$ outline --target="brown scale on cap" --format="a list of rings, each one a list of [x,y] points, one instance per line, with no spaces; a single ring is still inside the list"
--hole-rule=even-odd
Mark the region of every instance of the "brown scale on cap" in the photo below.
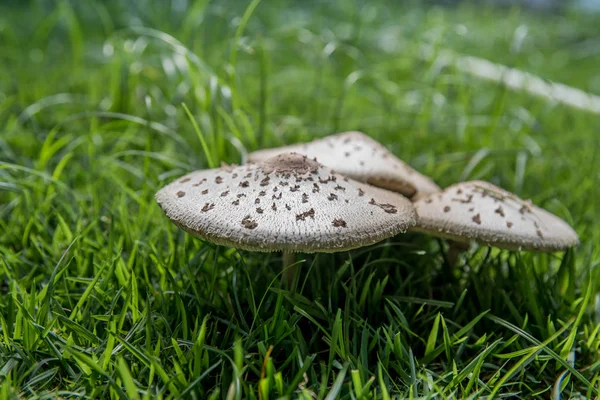
[[[305,220],[307,217],[314,218],[315,212],[313,208],[310,209],[310,210],[296,215],[296,220],[299,221],[297,220],[305,221]]]
[[[472,221],[480,225],[481,223],[481,216],[479,213],[477,214],[473,217],[472,216]]]
[[[519,210],[520,213],[523,214],[527,213],[531,213],[531,210],[529,206],[525,204],[523,204]]]
[[[249,186],[249,181],[245,180],[247,181],[244,181],[240,182],[239,186],[245,188]]]
[[[229,193],[229,190],[222,192],[220,196],[222,197],[226,197]]]
[[[209,190],[208,192],[208,189],[206,189],[202,191],[201,194],[205,195],[208,194]]]
[[[202,212],[206,212],[211,210],[214,209],[215,204],[213,203],[205,203],[205,204],[201,210]]]
[[[346,190],[345,187],[343,187],[339,185],[338,185],[333,189],[340,191],[344,191]]]
[[[302,196],[302,203],[307,203],[308,201],[308,195],[305,193],[303,193]]]
[[[181,191],[179,191],[176,193],[177,197],[181,198],[181,197],[185,196],[185,192]]]
[[[259,194],[259,196],[265,196],[266,195],[266,191],[260,191]]]
[[[258,207],[257,209],[256,207],[256,211],[258,214],[262,214],[264,210],[262,208]]]
[[[473,196],[472,194],[469,194],[466,199],[452,199],[452,201],[461,202],[459,203],[467,204],[472,202]]]
[[[313,185],[312,192],[314,193],[318,193],[320,190],[319,186],[315,183]]]
[[[334,219],[332,223],[334,227],[341,227],[345,228],[347,227],[347,223],[342,219],[337,218],[335,219]]]
[[[185,178],[179,181],[181,183],[185,183],[191,180],[191,178]]]
[[[360,188],[358,188],[358,194],[360,197],[364,196],[365,193],[364,190],[363,190]]]
[[[255,204],[259,204],[260,202],[260,198],[256,198],[255,200]]]
[[[394,206],[390,204],[385,204],[377,203],[374,198],[370,198],[372,199],[369,202],[369,204],[374,205],[380,208],[386,212],[387,213],[392,213],[390,214],[397,213],[397,208]]]
[[[298,185],[294,185],[294,186],[290,188],[290,192],[295,192],[299,190],[300,188],[300,186]]]
[[[220,184],[221,184],[223,180],[221,176],[217,176],[215,179],[215,183]]]
[[[240,204],[240,200],[238,199],[236,200],[234,200],[231,204],[236,206]]]
[[[387,213],[393,214],[397,213],[397,208],[393,205],[385,203],[383,204],[378,204],[378,208],[379,207],[385,211]]]
[[[333,201],[333,200],[337,200],[338,198],[338,196],[336,194],[332,193],[330,193],[328,197],[328,200]]]
[[[250,215],[247,215],[241,222],[242,226],[248,229],[255,229],[258,225],[259,224],[255,221],[251,219]]]

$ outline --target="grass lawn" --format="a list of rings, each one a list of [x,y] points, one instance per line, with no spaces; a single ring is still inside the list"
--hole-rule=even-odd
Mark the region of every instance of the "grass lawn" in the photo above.
[[[346,399],[519,397],[526,398],[594,398],[600,382],[600,244],[600,118],[594,115],[479,80],[420,56],[423,44],[487,58],[600,95],[600,16],[571,13],[539,16],[517,8],[432,7],[388,0],[323,2],[282,0],[242,1],[37,1],[0,3],[0,399],[16,398],[293,398]],[[453,270],[444,264],[445,242],[420,234],[402,234],[378,245],[340,254],[300,255],[301,267],[291,291],[280,284],[281,253],[261,254],[214,246],[189,236],[169,222],[154,200],[156,190],[186,172],[230,162],[239,163],[243,152],[349,130],[362,130],[382,142],[394,153],[444,186],[466,179],[486,179],[535,202],[574,225],[582,245],[567,253],[537,254],[473,247]]]

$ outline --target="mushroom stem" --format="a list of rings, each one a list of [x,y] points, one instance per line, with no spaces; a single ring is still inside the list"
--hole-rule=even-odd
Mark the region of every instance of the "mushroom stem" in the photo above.
[[[461,242],[459,241],[449,240],[449,248],[447,254],[447,261],[450,267],[455,268],[459,260],[460,255],[464,252],[469,249],[469,243]]]
[[[292,288],[293,281],[297,271],[297,266],[293,264],[295,263],[296,257],[295,253],[291,252],[283,251],[282,268],[283,268],[282,277],[282,281],[288,288]]]

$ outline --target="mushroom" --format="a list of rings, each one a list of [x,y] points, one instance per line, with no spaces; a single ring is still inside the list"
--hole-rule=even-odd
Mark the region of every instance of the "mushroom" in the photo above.
[[[182,177],[158,191],[155,198],[168,217],[179,227],[196,236],[216,244],[230,246],[246,250],[266,252],[284,251],[284,267],[288,267],[295,252],[339,252],[371,244],[405,231],[416,223],[416,215],[412,203],[401,195],[349,179],[303,155],[287,152],[259,163],[196,171]]]
[[[359,181],[397,192],[409,197],[419,192],[419,196],[440,191],[440,187],[429,178],[415,170],[395,156],[381,144],[363,133],[354,131],[333,135],[307,143],[261,150],[249,154],[249,162],[259,162],[278,154],[285,152],[295,152],[306,155],[311,158],[315,158],[320,162],[347,176]]]
[[[453,240],[456,244],[451,244],[449,252],[449,263],[453,263],[458,255],[457,251],[464,249],[464,243],[473,240],[488,245],[500,248],[514,250],[557,251],[578,245],[579,241],[577,234],[565,221],[525,200],[490,183],[482,181],[470,181],[456,184],[448,187],[439,193],[428,195],[414,202],[418,217],[417,225],[412,230],[426,233]],[[462,249],[457,244],[463,243]]]

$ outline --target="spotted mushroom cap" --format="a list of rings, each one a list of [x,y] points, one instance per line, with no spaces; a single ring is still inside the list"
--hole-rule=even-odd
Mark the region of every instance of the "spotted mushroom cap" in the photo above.
[[[418,172],[402,161],[378,142],[363,133],[354,131],[333,135],[307,143],[296,144],[277,148],[260,150],[249,154],[249,162],[259,162],[284,152],[295,152],[306,155],[311,158],[316,157],[318,161],[349,177],[362,182],[397,192],[409,197],[418,192],[427,194],[441,191],[439,187],[429,178]]]
[[[484,181],[470,181],[456,184],[448,187],[441,192],[420,199],[414,203],[418,216],[417,226],[413,230],[461,241],[470,239],[496,247],[517,250],[555,251],[578,245],[579,241],[576,233],[566,222],[554,215],[496,186]]]
[[[157,201],[171,220],[177,225],[192,234],[214,243],[253,251],[328,252],[342,251],[374,243],[404,231],[416,224],[416,215],[412,203],[401,195],[352,180],[336,173],[313,160],[295,153],[285,153],[257,164],[196,171],[182,177],[163,188],[156,195]]]

